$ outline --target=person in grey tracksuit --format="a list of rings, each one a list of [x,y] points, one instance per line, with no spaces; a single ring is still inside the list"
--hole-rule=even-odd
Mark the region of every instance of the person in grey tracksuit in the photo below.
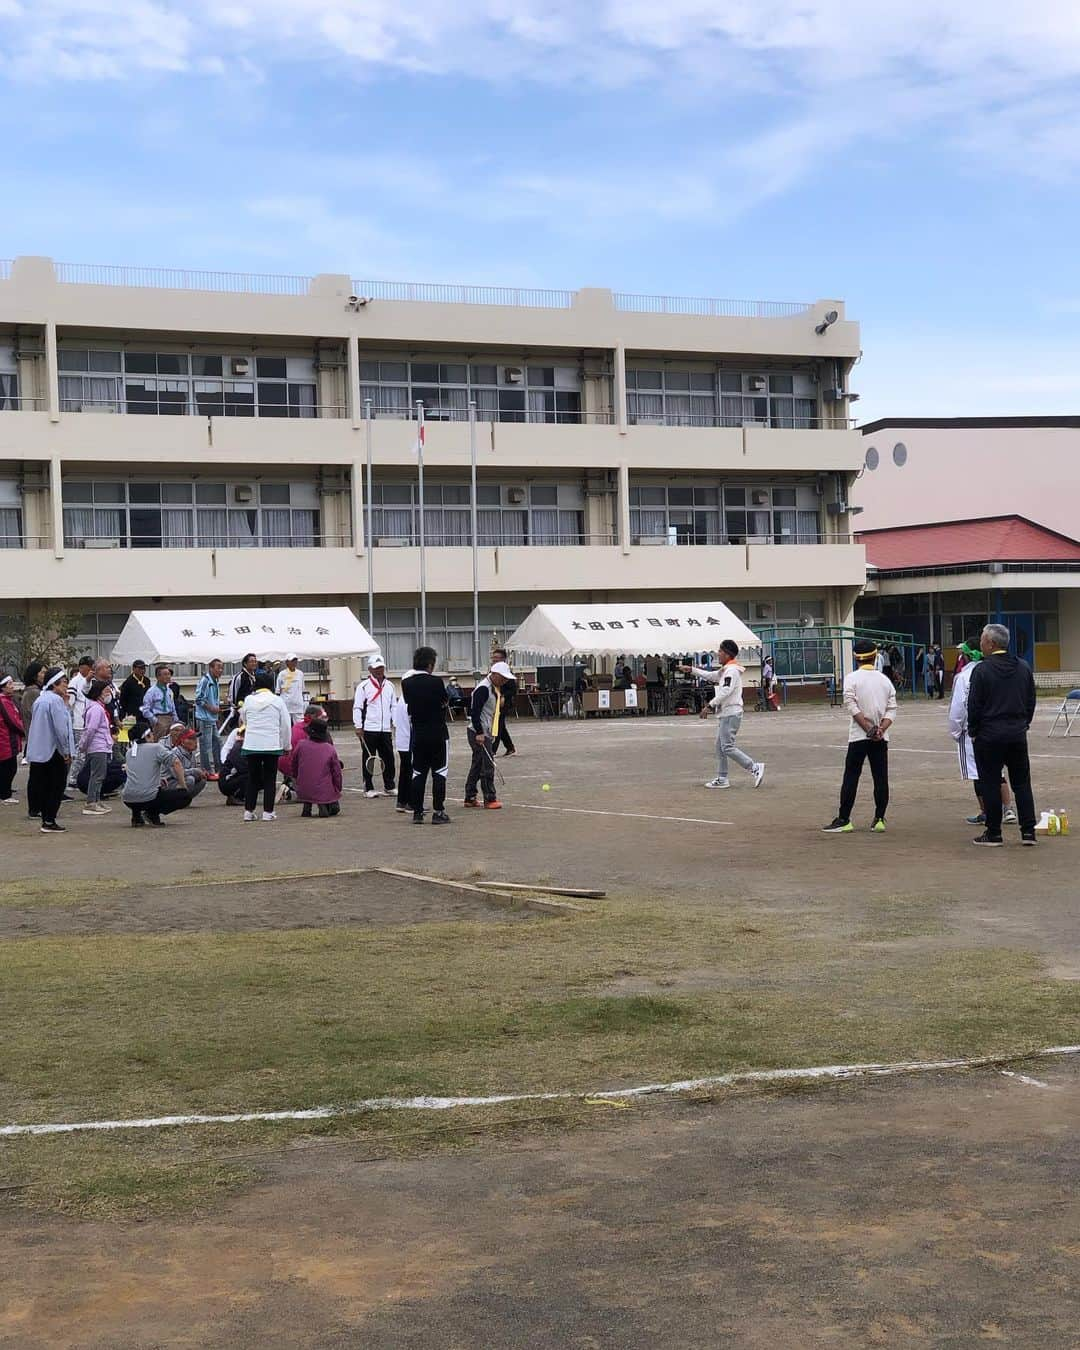
[[[711,708],[716,710],[718,718],[716,745],[717,774],[704,785],[709,788],[729,788],[728,761],[732,760],[752,774],[754,787],[759,787],[764,779],[766,767],[763,762],[756,761],[737,747],[735,743],[741,724],[743,713],[742,684],[742,668],[737,664],[739,646],[733,639],[726,639],[720,645],[719,655],[723,663],[715,670],[692,667],[687,668],[700,678],[712,682],[715,686],[714,697],[700,714],[704,719]]]

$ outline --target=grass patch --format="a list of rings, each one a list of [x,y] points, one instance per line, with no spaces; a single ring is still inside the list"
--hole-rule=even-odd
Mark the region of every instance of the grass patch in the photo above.
[[[1074,1037],[1080,986],[1048,980],[1034,955],[996,948],[935,953],[857,949],[845,938],[823,939],[795,919],[778,920],[731,905],[719,912],[612,901],[585,915],[540,926],[464,922],[383,929],[36,938],[5,943],[0,971],[0,1005],[7,1009],[0,1072],[0,1117],[5,1121],[69,1120],[340,1104],[371,1096],[557,1089],[576,1090],[733,1070],[844,1061],[1016,1053]],[[0,1178],[27,1186],[26,1200],[93,1214],[197,1208],[250,1176],[248,1163],[231,1161],[248,1129],[199,1129],[125,1135],[0,1142]],[[657,979],[704,967],[723,975],[722,987],[678,995],[612,997],[610,982],[626,975]],[[416,1118],[394,1116],[325,1123],[330,1135],[374,1133],[385,1142],[416,1126]],[[305,1124],[259,1128],[258,1138],[280,1142],[324,1131]],[[902,921],[927,925],[931,916],[919,910]]]
[[[128,883],[110,878],[66,880],[60,881],[28,878],[0,881],[0,907],[17,909],[40,907],[68,907],[89,902],[103,894],[126,888]]]
[[[901,895],[867,896],[863,908],[863,926],[854,933],[856,941],[894,941],[900,939],[927,936],[938,936],[948,931],[945,912],[956,903],[950,896]]]

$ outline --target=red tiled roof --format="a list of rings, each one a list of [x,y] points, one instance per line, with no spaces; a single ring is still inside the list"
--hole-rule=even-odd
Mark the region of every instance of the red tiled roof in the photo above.
[[[867,562],[883,571],[917,568],[957,566],[995,561],[1006,562],[1080,562],[1080,542],[1038,525],[1021,516],[1009,516],[867,531],[858,536],[866,546]]]

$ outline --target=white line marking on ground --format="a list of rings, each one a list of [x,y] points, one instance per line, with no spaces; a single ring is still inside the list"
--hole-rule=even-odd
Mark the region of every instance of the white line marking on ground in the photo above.
[[[890,754],[903,753],[930,755],[945,755],[955,759],[957,755],[957,749],[926,748],[898,746],[889,742]],[[1080,756],[1029,753],[1029,759],[1048,759],[1080,762]],[[824,750],[846,751],[848,742],[841,744],[816,744],[803,747]]]
[[[685,823],[696,823],[721,826],[731,826],[735,823],[698,818],[690,818],[619,812],[581,808],[572,808],[537,804],[515,803],[516,809],[531,809],[548,811],[661,821]]]
[[[1060,1089],[1042,1081],[1026,1075],[1003,1069],[1000,1071],[1001,1075],[1015,1080],[1025,1085],[1048,1090],[1060,1090]]]
[[[445,1097],[371,1098],[346,1106],[215,1115],[203,1114],[177,1115],[142,1119],[9,1125],[0,1127],[0,1137],[151,1128],[200,1124],[223,1124],[336,1118],[384,1110],[416,1110],[439,1111],[465,1107],[479,1107],[516,1102],[595,1099],[618,1100],[655,1095],[672,1095],[718,1087],[791,1081],[827,1081],[989,1067],[1000,1065],[1001,1057],[977,1057],[924,1062],[869,1063],[735,1072],[699,1078],[605,1090],[510,1093],[478,1097]],[[1024,1057],[1028,1059],[1080,1055],[1080,1045],[1047,1047]]]

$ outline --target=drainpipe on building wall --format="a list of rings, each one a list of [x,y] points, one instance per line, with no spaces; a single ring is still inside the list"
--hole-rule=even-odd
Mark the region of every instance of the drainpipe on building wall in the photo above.
[[[626,388],[625,359],[625,348],[622,343],[618,343],[615,348],[614,357],[614,394],[616,418],[616,423],[620,435],[625,435],[627,431],[627,411]]]
[[[623,556],[629,556],[631,547],[630,542],[629,472],[628,462],[624,460],[618,463],[618,514],[619,534]]]

